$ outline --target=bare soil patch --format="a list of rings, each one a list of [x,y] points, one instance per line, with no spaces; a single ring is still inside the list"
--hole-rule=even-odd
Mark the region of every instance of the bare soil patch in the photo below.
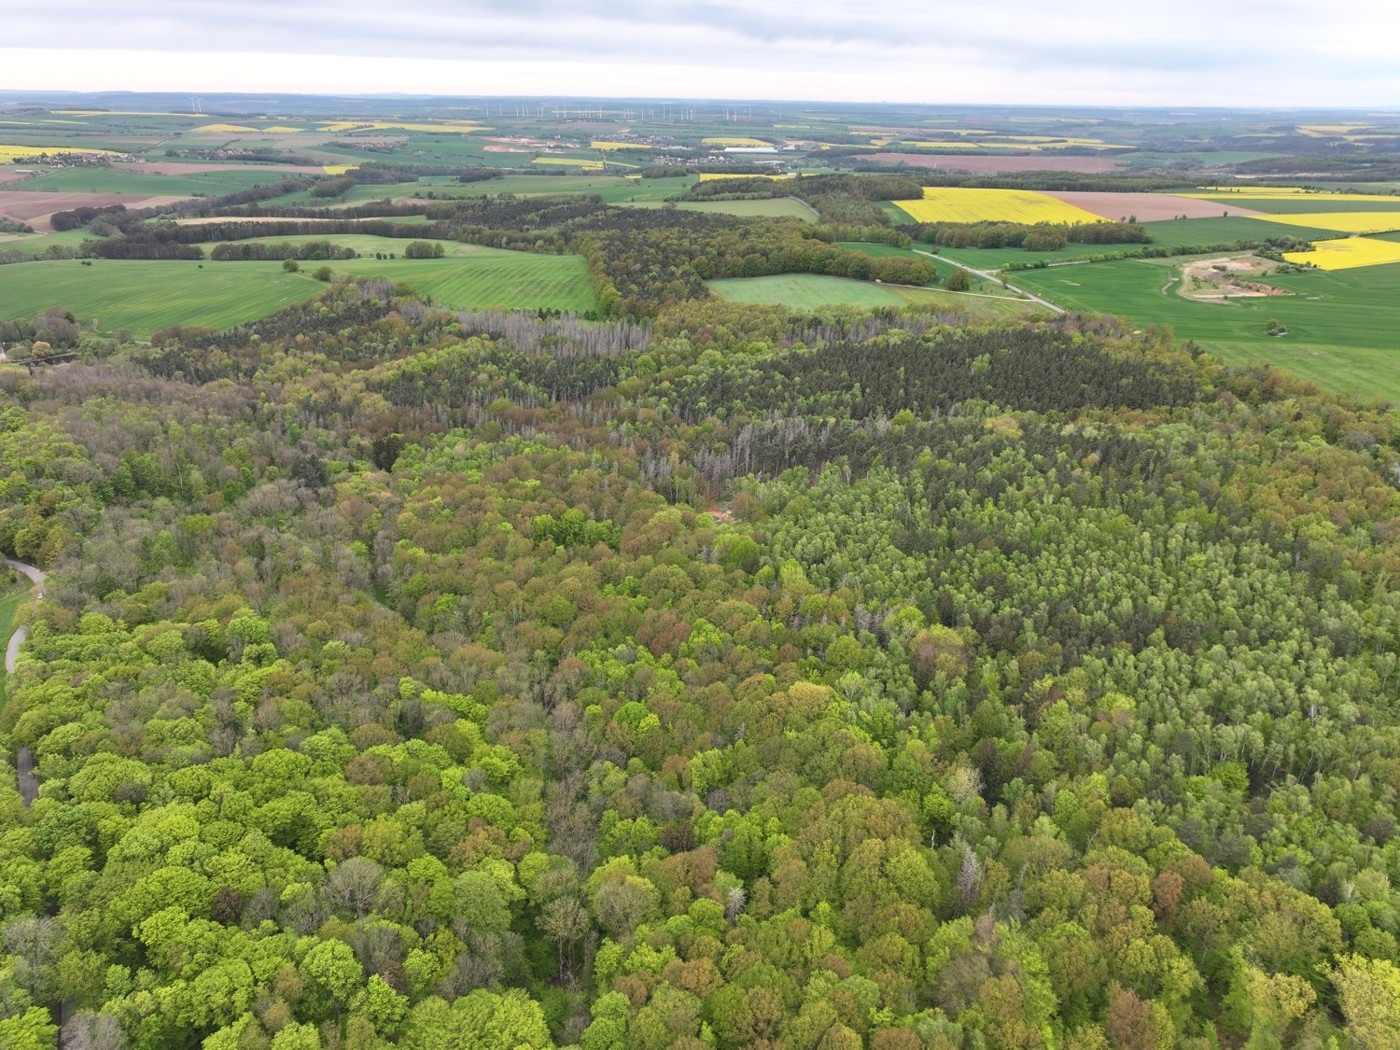
[[[1223,216],[1252,216],[1260,213],[1249,209],[1166,194],[1139,192],[1042,191],[1049,196],[1114,221],[1125,220],[1134,216],[1139,223],[1168,220],[1183,216],[1187,218],[1211,218]]]
[[[1103,157],[1038,155],[1032,156],[962,155],[932,155],[889,152],[878,152],[859,156],[853,159],[906,164],[916,167],[983,174],[1011,173],[1029,171],[1063,171],[1083,173],[1099,173],[1119,170],[1124,164],[1111,158]]]
[[[27,223],[40,232],[53,232],[48,220],[54,212],[74,209],[80,207],[104,207],[117,204],[125,205],[129,209],[163,206],[188,199],[182,195],[168,195],[156,196],[113,193],[109,194],[83,193],[47,193],[11,190],[0,192],[0,215]]]
[[[6,171],[0,170],[0,184],[18,181],[28,176],[18,171]]]
[[[1278,267],[1277,263],[1251,255],[1198,260],[1181,264],[1181,282],[1178,293],[1184,297],[1195,300],[1223,300],[1231,298],[1269,297],[1290,294],[1282,289],[1248,279],[1268,274]]]

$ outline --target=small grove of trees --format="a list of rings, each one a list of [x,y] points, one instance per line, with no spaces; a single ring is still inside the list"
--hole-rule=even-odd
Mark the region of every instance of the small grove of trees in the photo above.
[[[409,243],[404,249],[403,256],[407,259],[431,259],[442,258],[445,254],[443,245],[439,242],[417,240]]]
[[[945,247],[964,248],[994,248],[1017,247],[1032,251],[1049,251],[1061,249],[1068,243],[1085,244],[1148,244],[1152,240],[1144,227],[1135,223],[1107,222],[1060,224],[1041,223],[1033,224],[1003,222],[949,223],[918,224],[899,227],[916,240]]]

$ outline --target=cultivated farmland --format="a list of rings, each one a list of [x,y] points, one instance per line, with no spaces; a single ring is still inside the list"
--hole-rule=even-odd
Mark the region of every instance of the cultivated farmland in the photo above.
[[[1274,214],[1260,217],[1276,223],[1347,233],[1363,234],[1387,232],[1400,229],[1400,210],[1393,211],[1323,212],[1295,214]]]
[[[1368,237],[1352,237],[1315,242],[1313,250],[1305,252],[1286,253],[1284,257],[1291,262],[1311,265],[1326,270],[1338,270],[1400,262],[1400,243]]]
[[[806,274],[787,274],[763,277],[712,280],[707,284],[719,298],[738,303],[780,305],[802,310],[810,310],[833,306],[869,307],[938,306],[986,317],[1033,314],[1044,309],[1026,300],[955,293],[937,289],[878,284],[836,277]]]
[[[1001,221],[1032,224],[1044,222],[1057,223],[1099,222],[1102,216],[1059,200],[1047,194],[1023,190],[999,189],[925,187],[923,200],[894,201],[897,206],[917,222],[962,222]]]
[[[329,263],[335,272],[364,277],[382,277],[406,283],[427,298],[445,306],[457,308],[525,310],[550,309],[582,313],[597,309],[591,274],[583,257],[571,255],[552,255],[482,248],[463,258],[436,260],[380,260],[366,258]],[[230,269],[252,264],[226,264]]]
[[[277,262],[198,266],[184,261],[97,261],[88,267],[72,260],[0,266],[0,320],[28,319],[56,305],[70,308],[81,323],[95,323],[100,331],[128,330],[135,338],[146,339],[156,330],[173,325],[193,325],[224,328],[257,319],[323,291],[326,286],[301,273],[285,273]]]

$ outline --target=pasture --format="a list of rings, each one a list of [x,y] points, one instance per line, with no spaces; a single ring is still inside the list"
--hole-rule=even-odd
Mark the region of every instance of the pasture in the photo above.
[[[57,193],[118,193],[147,196],[220,196],[261,185],[271,185],[296,173],[280,171],[275,165],[261,168],[233,168],[180,175],[149,174],[108,167],[79,167],[63,169],[7,185],[8,190],[39,191]]]
[[[712,280],[707,283],[712,292],[724,300],[737,303],[779,305],[800,310],[810,310],[833,306],[873,307],[937,306],[963,311],[981,317],[1007,317],[1043,312],[1043,308],[1025,300],[957,293],[931,288],[920,288],[883,284],[822,275],[802,274],[786,274],[772,276]]]
[[[817,217],[811,208],[795,198],[781,198],[742,200],[684,200],[673,204],[677,210],[716,214],[724,214],[747,218],[794,218],[807,223],[817,223]],[[670,207],[670,202],[652,201],[616,202],[628,206],[654,208]]]
[[[437,260],[395,260],[359,259],[328,263],[334,272],[364,277],[381,277],[408,284],[427,299],[451,308],[500,309],[555,309],[583,314],[598,307],[588,266],[581,256],[539,254],[478,247],[467,256]],[[238,269],[259,264],[210,264],[216,268]]]
[[[326,287],[304,273],[284,273],[280,263],[204,264],[176,261],[124,261],[96,260],[89,266],[71,260],[14,264],[0,267],[0,320],[28,319],[56,305],[70,308],[81,323],[95,325],[100,332],[126,330],[139,339],[148,338],[155,331],[171,325],[195,325],[224,328],[257,319],[318,293]]]
[[[1395,303],[1400,300],[1400,265],[1359,267],[1354,269],[1271,274],[1265,281],[1291,294],[1283,296],[1206,301],[1189,300],[1178,294],[1179,264],[1169,260],[1125,260],[1016,273],[1016,283],[1067,309],[1119,314],[1139,325],[1168,325],[1179,339],[1190,339],[1229,363],[1268,362],[1329,389],[1400,403],[1400,369],[1395,368]],[[1270,319],[1287,326],[1286,336],[1268,337],[1263,329]]]

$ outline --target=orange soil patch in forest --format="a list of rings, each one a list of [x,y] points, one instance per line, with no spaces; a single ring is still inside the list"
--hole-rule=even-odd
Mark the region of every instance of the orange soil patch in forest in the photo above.
[[[158,196],[113,193],[109,194],[85,193],[47,193],[10,190],[0,192],[0,215],[27,223],[40,232],[52,232],[48,217],[54,213],[84,207],[103,207],[120,204],[130,209],[163,206],[190,198],[182,195]]]
[[[1168,220],[1183,216],[1187,218],[1212,218],[1224,215],[1237,216],[1252,216],[1260,213],[1249,209],[1166,194],[1142,192],[1044,191],[1047,195],[1113,221],[1121,221],[1134,216],[1139,223]]]
[[[1052,156],[1041,154],[1030,156],[968,155],[932,155],[889,152],[879,152],[858,156],[853,159],[893,163],[904,163],[910,166],[951,171],[964,171],[977,174],[989,174],[1052,170],[1085,173],[1100,173],[1118,170],[1124,166],[1114,159],[1106,157]]]

